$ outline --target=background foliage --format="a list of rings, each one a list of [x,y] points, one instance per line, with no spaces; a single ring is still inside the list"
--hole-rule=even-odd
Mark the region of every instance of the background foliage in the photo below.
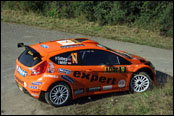
[[[56,18],[78,18],[84,21],[88,21],[95,22],[101,25],[120,25],[125,24],[129,26],[130,27],[134,26],[146,29],[149,29],[153,31],[160,31],[161,35],[173,37],[173,1],[67,1],[14,1],[3,1],[1,6],[4,8],[15,10],[22,10],[28,12],[32,12],[40,14],[44,16]]]

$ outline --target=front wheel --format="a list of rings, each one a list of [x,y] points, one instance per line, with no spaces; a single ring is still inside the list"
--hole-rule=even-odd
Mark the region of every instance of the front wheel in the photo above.
[[[71,93],[70,89],[68,85],[64,83],[59,83],[55,84],[51,87],[50,88],[48,91],[48,92],[45,93],[45,98],[47,102],[48,103],[56,107],[66,105],[69,101],[71,98]]]
[[[130,91],[131,93],[136,92],[138,93],[143,92],[145,91],[153,88],[153,83],[149,75],[145,72],[140,72],[135,74],[134,74],[132,78],[131,77],[130,86]]]

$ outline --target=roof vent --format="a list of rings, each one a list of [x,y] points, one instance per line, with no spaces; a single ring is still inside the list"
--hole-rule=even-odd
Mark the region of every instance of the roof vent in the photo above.
[[[79,42],[82,42],[88,40],[87,38],[76,38],[75,40]]]

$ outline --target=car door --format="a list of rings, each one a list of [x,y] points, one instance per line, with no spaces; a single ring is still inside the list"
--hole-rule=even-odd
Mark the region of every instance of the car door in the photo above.
[[[90,50],[86,50],[80,51],[82,55],[82,66],[85,71],[86,75],[90,73],[91,77],[89,78],[88,83],[89,87],[92,88],[93,92],[96,88],[96,91],[100,90],[105,90],[118,89],[122,88],[126,86],[127,70],[127,65],[123,63],[124,58],[121,57],[116,54],[113,53],[108,51],[96,49],[92,49]]]
[[[85,89],[92,85],[88,82],[90,77],[91,77],[91,73],[90,70],[89,70],[89,74],[87,69],[89,69],[88,67],[83,67],[82,64],[81,54],[80,50],[74,50],[76,51],[71,51],[55,55],[50,58],[51,61],[50,64],[53,65],[48,67],[54,67],[54,74],[58,75],[59,77],[65,81],[70,82],[73,87],[74,90],[77,90],[81,88]]]

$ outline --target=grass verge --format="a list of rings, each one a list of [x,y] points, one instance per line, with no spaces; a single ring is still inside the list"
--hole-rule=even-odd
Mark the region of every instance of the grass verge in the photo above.
[[[173,80],[169,80],[168,78],[167,82],[164,87],[157,87],[151,91],[149,91],[142,93],[132,94],[125,96],[121,96],[119,102],[115,102],[111,104],[110,105],[111,109],[109,110],[108,110],[107,114],[112,115],[128,115],[126,114],[133,115],[173,115]]]
[[[100,95],[96,96],[92,96],[90,101],[87,97],[79,99],[82,103],[83,104],[78,104],[77,101],[79,100],[76,100],[75,104],[69,107],[68,114],[79,115],[173,115],[173,77],[167,77],[165,82],[161,85],[156,87],[152,90],[141,93],[130,94],[127,92],[118,92]],[[83,103],[82,101],[87,101]]]
[[[8,10],[1,9],[1,21],[4,22],[9,22],[23,24],[35,26],[44,27],[44,28],[57,30],[72,33],[76,33],[93,36],[102,37],[106,38],[111,39],[128,42],[155,47],[169,49],[173,49],[173,38],[168,37],[160,36],[159,32],[154,32],[142,29],[136,28],[130,28],[126,26],[122,26],[118,25],[112,26],[111,25],[101,26],[93,22],[88,22],[84,20],[82,19],[84,18],[78,19],[57,19],[49,17],[45,17],[41,15],[33,13],[34,12],[24,12],[20,11]]]

